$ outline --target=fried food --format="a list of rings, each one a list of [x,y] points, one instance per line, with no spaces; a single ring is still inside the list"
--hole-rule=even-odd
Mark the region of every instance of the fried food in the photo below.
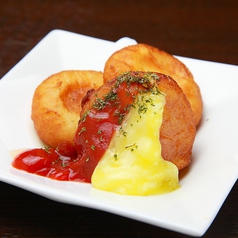
[[[103,79],[102,72],[89,70],[71,70],[59,72],[53,75],[44,80],[36,89],[33,97],[32,106],[32,113],[31,117],[34,123],[35,128],[41,140],[47,145],[51,147],[56,148],[60,142],[69,142],[73,144],[73,139],[80,117],[81,105],[81,101],[87,92],[88,90],[97,88],[103,84]]]
[[[98,129],[96,124],[97,123],[87,122],[87,117],[92,118],[92,121],[99,117],[106,120],[106,126],[108,123],[107,114],[100,110],[110,101],[111,104],[120,108],[121,109],[109,109],[116,112],[112,115],[117,115],[120,119],[128,109],[129,104],[127,101],[130,94],[133,97],[144,90],[150,91],[151,87],[156,87],[165,97],[166,102],[164,106],[163,117],[160,133],[160,140],[162,148],[162,156],[165,160],[170,161],[176,165],[179,170],[190,164],[193,145],[196,133],[196,127],[192,110],[190,105],[184,93],[175,81],[170,77],[163,74],[143,72],[135,71],[137,72],[128,72],[121,75],[112,80],[108,81],[98,89],[89,91],[87,95],[82,101],[81,120],[75,136],[75,145],[79,155],[83,151],[89,151],[90,155],[84,154],[81,160],[83,164],[91,166],[98,159],[93,157],[97,157],[99,153],[103,154],[105,152],[99,152],[95,153],[96,149],[102,150],[103,147],[108,147],[104,143],[109,143],[110,139],[101,138],[101,136],[106,134],[114,127],[105,128],[105,126],[98,126],[100,128],[104,128],[105,132]],[[113,90],[116,87],[123,87],[122,85],[127,79],[127,88],[124,92],[120,92],[117,96],[121,98],[119,102]],[[87,130],[86,123],[96,128],[94,129]],[[94,147],[92,152],[92,144],[98,145],[98,148]],[[88,138],[81,139],[84,135]],[[136,85],[132,86],[133,81]],[[90,170],[86,169],[87,173]],[[110,119],[115,121],[117,119]],[[90,158],[90,164],[88,161]]]
[[[177,59],[171,55],[157,48],[144,44],[138,44],[126,47],[116,52],[110,56],[105,65],[103,74],[104,82],[108,81],[124,72],[131,71],[145,71],[158,72],[163,74],[168,75],[174,79],[182,89],[188,100],[194,113],[195,121],[196,125],[198,125],[201,119],[202,113],[202,100],[200,90],[198,86],[194,80],[193,76],[187,67],[181,62]]]

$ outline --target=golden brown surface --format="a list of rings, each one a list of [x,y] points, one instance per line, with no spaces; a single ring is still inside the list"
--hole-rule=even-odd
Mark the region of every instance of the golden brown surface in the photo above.
[[[137,71],[135,70],[144,71],[159,72],[168,75],[174,79],[182,89],[191,105],[192,109],[194,113],[196,125],[198,125],[201,119],[202,113],[202,100],[199,87],[194,80],[193,76],[187,67],[181,62],[177,59],[171,55],[157,48],[144,44],[138,44],[136,45],[128,46],[118,51],[111,55],[107,61],[105,65],[103,76],[105,82],[115,77],[124,72],[129,71]]]
[[[71,0],[32,1],[26,0],[14,0],[8,1],[0,0],[0,23],[1,27],[0,42],[0,79],[52,29],[62,29],[107,40],[115,41],[123,36],[127,36],[162,49],[173,54],[199,59],[238,65],[238,35],[237,26],[238,4],[237,0],[222,1],[212,0],[189,1],[185,0],[177,1],[167,1],[151,0],[148,5],[148,0],[114,1],[83,0],[79,1]],[[110,238],[128,237],[139,238],[158,238],[158,236],[165,238],[188,238],[188,236],[180,233],[110,213],[88,208],[63,203],[49,199],[8,184],[0,182],[0,237],[59,238],[97,237]],[[238,190],[238,181],[234,186],[207,232],[201,237],[206,238],[238,238],[238,208],[237,204]],[[212,121],[206,121],[206,116],[200,126],[201,128]],[[195,148],[195,160],[201,153]],[[104,229],[106,223],[108,228]]]
[[[185,95],[181,89],[175,81],[170,78],[166,76],[160,76],[160,81],[158,85],[159,90],[160,90],[166,94],[166,103],[164,108],[163,119],[160,134],[160,140],[162,148],[162,155],[164,159],[173,162],[178,168],[180,170],[190,164],[191,160],[192,150],[195,137],[196,133],[196,125],[194,120],[194,116],[190,105]]]
[[[35,91],[32,104],[32,118],[36,130],[40,138],[45,144],[54,148],[58,146],[59,142],[66,141],[73,143],[73,137],[76,130],[81,109],[81,101],[87,91],[93,88],[97,88],[103,84],[102,72],[92,71],[87,71],[74,70],[70,71],[63,71],[49,77],[40,84]]]
[[[196,133],[196,128],[193,113],[190,105],[186,97],[181,89],[175,81],[171,78],[165,75],[157,73],[160,79],[156,81],[159,90],[166,95],[166,103],[164,108],[163,119],[160,135],[160,140],[162,148],[162,155],[164,159],[173,162],[180,170],[190,164],[193,145]],[[93,104],[97,98],[104,99],[104,97],[111,89],[117,81],[117,77],[116,79],[107,82],[102,86],[96,90],[89,93],[85,98],[84,102],[82,106],[81,117],[85,113],[92,108]],[[146,73],[141,71],[139,76],[143,78]],[[135,75],[134,71],[127,74],[130,75]]]

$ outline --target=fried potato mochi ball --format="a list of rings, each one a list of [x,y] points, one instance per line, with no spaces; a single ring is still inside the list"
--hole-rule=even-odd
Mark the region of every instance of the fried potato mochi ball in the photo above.
[[[97,88],[103,84],[103,79],[102,72],[89,70],[69,70],[57,73],[44,80],[35,90],[32,103],[32,113],[31,117],[34,123],[35,128],[41,140],[48,146],[55,148],[62,142],[69,142],[73,144],[73,139],[80,117],[81,105],[81,101],[87,92],[88,90]]]
[[[146,90],[150,90],[153,85],[156,85],[159,91],[165,95],[166,102],[164,107],[162,123],[160,131],[160,139],[162,150],[162,156],[165,160],[170,161],[175,164],[178,168],[180,170],[189,165],[191,161],[191,157],[193,145],[196,133],[196,127],[192,110],[190,104],[181,88],[178,85],[171,77],[158,73],[134,71],[122,74],[112,80],[108,81],[102,86],[96,90],[90,90],[82,101],[81,119],[91,110],[95,110],[95,102],[104,102],[107,95],[111,94],[111,90],[126,81],[128,86],[132,81],[141,85],[138,88],[138,94],[141,86]],[[89,137],[96,138],[97,131],[95,131],[95,135]],[[137,87],[133,87],[132,92]],[[76,138],[78,138],[76,133]]]
[[[176,58],[169,54],[159,49],[149,45],[145,44],[137,44],[129,46],[117,51],[109,57],[105,64],[103,76],[105,82],[106,82],[126,71],[145,71],[158,72],[163,74],[168,75],[174,79],[182,89],[188,100],[194,113],[195,121],[196,125],[198,125],[201,119],[203,106],[202,103],[202,99],[199,87],[194,80],[193,76],[187,67],[180,61]]]

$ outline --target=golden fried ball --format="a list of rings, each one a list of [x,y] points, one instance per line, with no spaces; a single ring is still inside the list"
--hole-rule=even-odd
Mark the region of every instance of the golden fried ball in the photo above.
[[[160,131],[160,140],[162,148],[162,156],[165,160],[170,161],[176,165],[180,170],[189,165],[191,161],[191,157],[193,145],[196,133],[196,127],[192,110],[190,104],[187,99],[184,93],[175,81],[170,77],[163,74],[157,73],[153,73],[158,76],[158,80],[156,82],[158,88],[162,93],[166,95],[166,103],[164,107],[163,119]],[[96,90],[90,91],[84,99],[82,104],[81,117],[86,113],[92,109],[95,102],[99,99],[104,99],[105,97],[116,84],[118,79],[121,75],[105,83],[101,87]],[[126,77],[148,77],[148,72],[142,72],[134,71],[125,73]]]
[[[103,74],[104,82],[108,81],[124,72],[131,71],[145,71],[158,72],[169,76],[173,78],[178,84],[182,89],[188,100],[194,113],[196,125],[198,125],[201,119],[203,106],[202,103],[202,99],[199,87],[194,80],[193,76],[187,67],[183,63],[173,56],[159,49],[149,45],[145,44],[137,44],[129,46],[117,51],[111,55],[105,64],[104,70]]]
[[[88,90],[97,88],[103,84],[103,79],[102,72],[89,70],[70,70],[57,73],[44,80],[35,90],[32,103],[32,113],[31,117],[34,123],[35,128],[41,140],[47,145],[56,148],[60,142],[69,142],[73,144],[73,138],[80,118],[81,104],[82,99]]]

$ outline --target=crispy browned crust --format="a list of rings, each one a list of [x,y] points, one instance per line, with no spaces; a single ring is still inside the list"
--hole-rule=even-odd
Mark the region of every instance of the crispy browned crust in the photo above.
[[[170,77],[159,73],[155,73],[159,76],[159,80],[157,81],[158,89],[166,95],[166,103],[164,108],[163,119],[160,134],[160,140],[162,147],[162,155],[165,160],[170,161],[176,165],[180,170],[190,164],[193,145],[196,133],[196,127],[194,119],[194,115],[191,109],[191,107],[185,95],[181,89],[175,81]],[[82,107],[81,116],[91,109],[95,100],[99,98],[103,99],[104,97],[111,89],[115,85],[117,78],[115,79],[108,81],[102,86],[96,90],[88,93],[84,98]],[[145,72],[140,72],[140,74],[145,74]],[[129,72],[132,74],[135,72]]]
[[[40,84],[36,89],[33,97],[32,106],[32,113],[31,117],[34,123],[35,128],[41,140],[47,145],[56,148],[60,142],[67,141],[73,143],[73,139],[80,117],[81,105],[81,101],[89,89],[97,88],[103,84],[102,72],[85,70],[71,70],[60,72],[49,77]]]
[[[181,89],[174,80],[170,79],[172,78],[161,77],[161,80],[157,87],[166,94],[166,102],[163,115],[163,120],[160,133],[160,140],[162,148],[162,155],[164,159],[173,162],[178,168],[180,170],[189,165],[191,161],[192,149],[196,134],[196,126],[193,113],[190,105],[185,95]]]
[[[145,71],[158,72],[163,74],[168,75],[174,79],[183,90],[189,102],[194,113],[196,125],[198,125],[201,119],[203,106],[202,103],[202,99],[199,87],[194,80],[193,76],[187,67],[181,62],[176,58],[169,54],[157,48],[144,44],[138,44],[136,45],[128,46],[116,52],[110,56],[105,65],[103,74],[104,82],[108,81],[124,72],[131,71]]]

